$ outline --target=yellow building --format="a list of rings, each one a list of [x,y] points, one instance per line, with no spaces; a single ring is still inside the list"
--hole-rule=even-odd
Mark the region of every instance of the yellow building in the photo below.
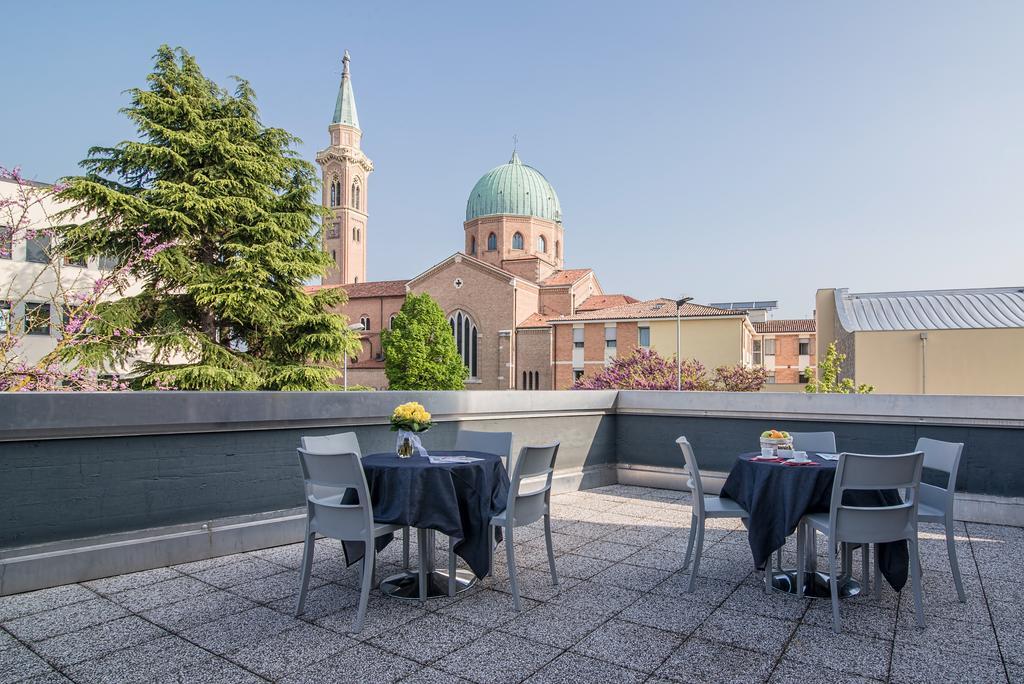
[[[898,394],[981,395],[1024,395],[1024,287],[999,288],[873,293],[851,293],[845,289],[821,289],[816,295],[817,354],[820,360],[830,342],[835,342],[839,351],[848,355],[843,366],[844,375],[857,383],[874,385],[876,393]]]

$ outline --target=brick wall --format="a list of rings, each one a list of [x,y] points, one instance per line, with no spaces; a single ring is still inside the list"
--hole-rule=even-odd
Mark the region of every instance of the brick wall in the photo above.
[[[517,355],[515,387],[519,389],[526,389],[523,380],[523,372],[537,372],[539,382],[536,389],[552,389],[554,380],[551,360],[552,332],[550,328],[537,328],[535,329],[522,329],[517,332],[517,342],[516,351]]]

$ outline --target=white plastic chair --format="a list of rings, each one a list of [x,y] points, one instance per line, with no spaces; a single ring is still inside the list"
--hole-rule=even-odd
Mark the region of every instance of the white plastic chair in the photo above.
[[[822,432],[791,432],[790,435],[793,440],[793,449],[802,451],[826,453],[836,453],[836,444],[835,433],[830,431]]]
[[[335,453],[355,453],[361,460],[362,456],[357,434],[353,432],[347,432],[321,436],[305,436],[301,438],[302,448],[308,451],[326,454]],[[410,530],[408,526],[401,527],[403,534],[402,540],[403,546],[402,552],[403,569],[408,570],[410,565]]]
[[[690,568],[690,573],[687,591],[692,594],[695,590],[697,575],[702,554],[705,531],[705,522],[707,518],[748,518],[749,514],[741,505],[731,499],[710,495],[705,496],[700,471],[692,447],[685,436],[680,436],[676,441],[682,452],[693,500],[690,530],[683,569]],[[770,560],[766,573],[770,573]],[[693,563],[691,567],[691,555]]]
[[[966,598],[956,552],[953,515],[955,486],[964,444],[947,442],[926,438],[920,438],[915,449],[924,453],[924,467],[946,473],[948,477],[945,488],[924,483],[920,484],[920,502],[918,508],[918,521],[940,523],[944,525],[949,560],[959,601],[966,602]]]
[[[370,496],[354,435],[333,435],[326,438],[303,438],[303,447],[297,450],[306,488],[307,518],[299,593],[295,611],[296,616],[303,614],[314,557],[316,534],[344,541],[361,541],[364,546],[360,599],[357,614],[353,624],[353,632],[358,633],[363,627],[375,566],[375,538],[398,531],[399,526],[375,524]],[[357,503],[351,504],[341,503],[349,489],[355,492]],[[345,444],[348,451],[335,451],[337,444]],[[331,450],[320,450],[328,445]]]
[[[489,432],[464,430],[460,428],[457,433],[454,450],[459,451],[473,451],[497,455],[501,457],[503,465],[508,469],[513,436],[512,432]],[[454,596],[456,592],[456,557],[451,538],[449,538],[448,559],[448,590],[449,596]]]
[[[548,560],[553,586],[558,584],[551,532],[550,509],[550,498],[555,461],[559,447],[559,442],[545,446],[524,446],[520,451],[514,467],[505,510],[490,520],[491,528],[502,528],[510,582],[515,610],[520,611],[521,607],[514,553],[514,528],[532,524],[543,517]],[[493,569],[493,544],[491,550],[491,566]]]
[[[803,552],[804,532],[807,528],[823,533],[828,539],[829,570],[834,632],[841,632],[838,591],[837,545],[844,543],[875,544],[875,572],[876,596],[881,596],[881,577],[877,544],[906,540],[909,544],[910,574],[918,627],[925,627],[923,608],[917,526],[920,481],[923,462],[923,452],[887,456],[844,453],[840,454],[831,495],[829,514],[819,513],[803,516],[798,533],[798,589],[801,596],[804,582]],[[859,507],[842,504],[843,496],[847,490],[906,490],[907,498],[896,505],[873,507]]]

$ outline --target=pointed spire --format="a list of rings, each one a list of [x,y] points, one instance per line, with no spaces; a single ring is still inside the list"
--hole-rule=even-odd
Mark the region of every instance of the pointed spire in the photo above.
[[[349,54],[346,49],[342,60],[343,66],[342,77],[332,122],[351,126],[358,129],[359,125],[354,94],[351,82],[349,64],[351,60]]]
[[[514,134],[513,139],[513,153],[511,158],[508,164],[522,164],[517,152],[518,142],[518,136]]]

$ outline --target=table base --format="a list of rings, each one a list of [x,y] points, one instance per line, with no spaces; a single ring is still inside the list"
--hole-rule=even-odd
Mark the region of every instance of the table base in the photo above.
[[[819,572],[804,572],[804,596],[810,598],[831,598],[830,581],[827,573]],[[772,583],[775,590],[795,595],[797,594],[797,573],[795,569],[791,570],[773,571],[772,576]],[[850,576],[839,576],[838,594],[840,599],[851,598],[861,593],[862,589],[861,584]]]
[[[380,585],[380,592],[397,599],[420,601],[419,586],[419,576],[417,572],[405,572],[386,578]],[[448,570],[437,570],[427,573],[426,581],[426,599],[434,599],[448,596]],[[456,573],[456,593],[460,593],[472,587],[476,582],[476,577],[470,570],[458,569]]]

